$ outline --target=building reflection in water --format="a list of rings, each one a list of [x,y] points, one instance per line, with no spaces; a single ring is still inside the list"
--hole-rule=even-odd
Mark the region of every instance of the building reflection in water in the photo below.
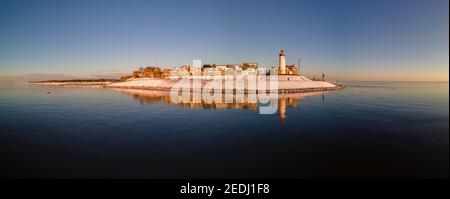
[[[212,102],[214,103],[206,103],[202,100],[196,102],[191,95],[189,102],[173,103],[170,97],[170,92],[166,91],[143,90],[137,89],[113,89],[115,90],[128,95],[132,96],[133,99],[137,101],[142,105],[149,104],[161,103],[175,105],[179,106],[180,108],[191,109],[240,109],[254,111],[258,111],[259,104],[258,101],[250,100],[250,102],[248,98],[248,94],[244,94],[244,99],[240,103],[236,103],[236,95],[233,95],[233,103],[225,103],[225,95],[222,95],[222,103]],[[285,122],[287,117],[286,108],[294,109],[299,107],[300,100],[307,96],[322,95],[322,101],[324,98],[324,92],[312,92],[308,93],[300,93],[278,94],[278,115],[280,122]]]

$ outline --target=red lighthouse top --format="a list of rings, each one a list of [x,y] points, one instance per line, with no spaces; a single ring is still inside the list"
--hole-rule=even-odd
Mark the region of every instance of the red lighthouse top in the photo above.
[[[284,51],[285,50],[281,50],[279,54],[279,56],[285,56]]]

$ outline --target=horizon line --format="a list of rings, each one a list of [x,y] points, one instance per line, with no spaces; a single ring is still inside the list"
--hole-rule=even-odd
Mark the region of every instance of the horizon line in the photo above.
[[[344,82],[352,83],[356,83],[360,82],[365,83],[372,83],[370,82],[377,83],[449,83],[450,81],[449,80],[443,81],[424,81],[404,80],[338,80],[331,78],[325,81],[329,81]],[[0,75],[0,77],[18,77],[30,75],[61,75],[70,77],[67,79],[64,80],[71,80],[75,78],[79,80],[84,80],[101,79],[105,79],[103,78],[98,78],[86,77],[74,76],[69,74],[57,73],[26,73],[28,74],[14,75]],[[102,74],[97,74],[93,73],[89,75],[100,75]],[[304,75],[299,75],[301,76],[310,77],[306,75]],[[49,79],[46,81],[50,81],[53,79]],[[121,78],[116,78],[118,79],[120,79]],[[111,78],[114,79],[116,79],[115,78]],[[118,74],[120,73],[115,73]]]

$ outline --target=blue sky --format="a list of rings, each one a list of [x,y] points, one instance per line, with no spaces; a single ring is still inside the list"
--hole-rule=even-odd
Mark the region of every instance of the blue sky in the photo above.
[[[387,80],[410,81],[448,81],[449,65],[449,9],[448,0],[375,0],[245,1],[94,1],[41,1],[1,0],[0,7],[0,75],[17,75],[31,73],[56,73],[80,76],[92,74],[127,73],[141,66],[155,65],[169,67],[192,63],[192,59],[200,59],[205,63],[227,63],[258,62],[263,68],[277,65],[277,53],[282,47],[286,52],[287,62],[296,64],[298,59],[303,59],[301,73],[311,76],[325,73],[330,78],[342,80]]]

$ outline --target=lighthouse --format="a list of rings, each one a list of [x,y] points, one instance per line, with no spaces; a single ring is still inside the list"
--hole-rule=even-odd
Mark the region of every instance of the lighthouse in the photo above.
[[[285,55],[283,50],[281,50],[279,54],[279,74],[285,75],[286,73],[286,68]]]

